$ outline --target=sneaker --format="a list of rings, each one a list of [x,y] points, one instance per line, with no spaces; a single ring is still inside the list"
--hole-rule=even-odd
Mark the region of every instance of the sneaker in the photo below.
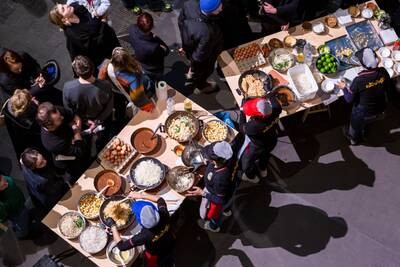
[[[343,133],[348,140],[352,146],[356,146],[359,145],[360,142],[352,138],[350,134],[349,133],[347,125],[346,127],[345,125],[342,129]]]
[[[162,8],[162,12],[164,12],[168,13],[172,11],[173,11],[172,5],[169,3],[165,3],[164,7]]]
[[[259,183],[260,180],[259,177],[256,176],[252,179],[248,178],[246,174],[244,172],[241,177],[241,180],[244,181],[256,184]]]
[[[232,216],[232,211],[230,210],[225,210],[227,211],[223,211],[223,216],[228,217]]]
[[[138,6],[136,6],[132,8],[131,11],[136,15],[140,15],[142,13],[142,9]]]
[[[200,218],[197,222],[200,228],[201,228],[208,231],[214,232],[218,232],[220,231],[220,227],[219,227],[215,229],[211,228],[210,223],[210,221],[205,220],[201,219]]]

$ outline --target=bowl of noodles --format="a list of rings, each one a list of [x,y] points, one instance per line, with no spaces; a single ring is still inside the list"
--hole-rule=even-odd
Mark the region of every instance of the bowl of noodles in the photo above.
[[[131,213],[131,208],[132,200],[128,199],[121,203],[117,203],[126,197],[122,195],[116,195],[109,198],[104,201],[100,208],[100,219],[103,224],[105,224],[106,219],[109,217],[113,219],[116,223],[117,230],[123,230],[130,226],[134,221],[134,216],[132,212]]]

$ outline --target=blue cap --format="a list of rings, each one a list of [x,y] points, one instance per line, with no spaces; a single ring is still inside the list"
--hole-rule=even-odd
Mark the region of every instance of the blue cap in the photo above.
[[[147,201],[136,201],[131,204],[131,209],[134,214],[136,219],[140,225],[148,229],[152,228],[157,225],[160,219],[159,213],[156,207],[151,203]]]
[[[218,9],[218,8],[221,4],[221,0],[200,0],[200,8],[203,13],[208,14],[212,13],[213,12]]]

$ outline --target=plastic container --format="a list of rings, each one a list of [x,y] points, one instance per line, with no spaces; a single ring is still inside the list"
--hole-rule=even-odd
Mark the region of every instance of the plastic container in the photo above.
[[[288,70],[288,77],[289,83],[293,89],[293,91],[300,102],[314,98],[318,90],[318,86],[309,67],[305,64],[300,64],[293,67]]]

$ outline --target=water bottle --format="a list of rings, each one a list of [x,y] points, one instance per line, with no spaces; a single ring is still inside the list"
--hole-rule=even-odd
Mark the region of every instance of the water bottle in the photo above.
[[[167,106],[167,111],[168,115],[171,115],[175,110],[175,106],[174,108],[175,103],[174,99],[171,97],[169,97],[166,102]]]
[[[304,52],[305,63],[309,66],[311,65],[312,61],[312,48],[310,44],[310,43],[307,42],[305,46],[304,47],[303,54]]]

